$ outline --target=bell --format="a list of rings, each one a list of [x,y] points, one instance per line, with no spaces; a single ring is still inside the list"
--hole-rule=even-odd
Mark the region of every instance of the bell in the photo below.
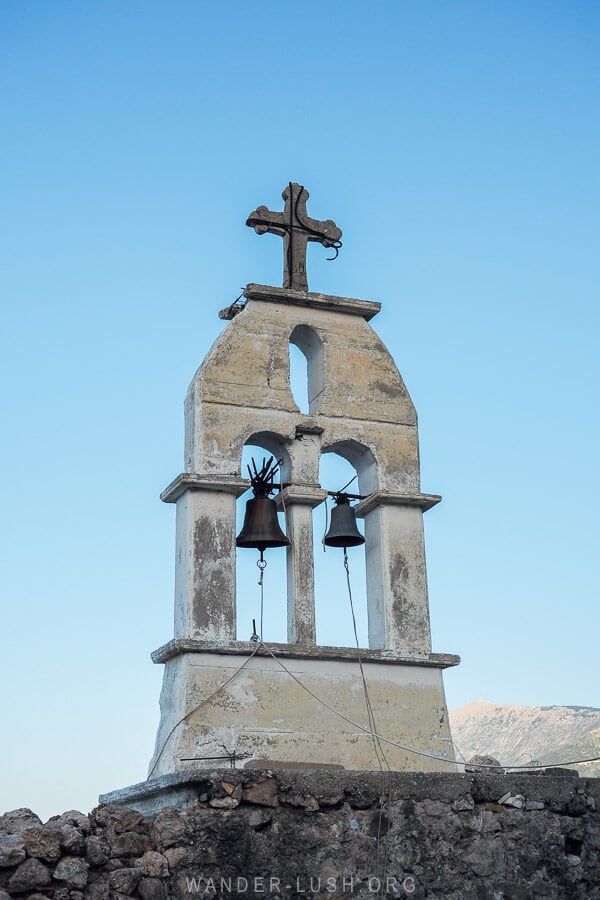
[[[356,515],[354,509],[350,506],[348,498],[343,496],[336,497],[336,504],[331,511],[331,517],[330,526],[323,542],[326,546],[347,548],[360,545],[365,543],[365,539],[358,529],[356,521]]]
[[[290,545],[290,541],[280,527],[277,514],[277,508],[274,500],[266,496],[256,496],[247,501],[243,526],[236,540],[236,546],[244,548],[256,548],[262,553],[265,549]]]

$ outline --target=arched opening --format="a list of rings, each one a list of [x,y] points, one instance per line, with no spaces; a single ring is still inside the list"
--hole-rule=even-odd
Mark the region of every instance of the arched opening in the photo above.
[[[313,414],[317,412],[324,385],[324,358],[322,341],[314,329],[306,325],[298,325],[293,330],[289,338],[290,348],[290,386],[294,400],[303,414]]]
[[[260,571],[257,565],[259,550],[238,547],[236,555],[236,640],[249,641],[253,632],[253,619],[256,624],[256,631],[266,642],[287,642],[286,553],[283,547],[264,550],[264,555],[267,565],[264,571],[261,603]],[[253,434],[243,447],[241,462],[241,476],[248,478],[248,467],[253,459],[259,469],[264,459],[272,455],[277,459],[283,459],[282,466],[284,473],[289,464],[289,458],[278,435],[267,432]],[[243,523],[247,501],[254,495],[250,489],[237,500],[236,515],[236,535],[240,533]],[[279,512],[277,517],[281,528],[285,532],[285,521],[283,513]],[[276,474],[275,483],[279,482],[280,474]]]
[[[308,380],[308,361],[298,346],[290,341],[289,346],[290,380],[290,388],[294,401],[302,414],[307,415],[309,411]]]
[[[368,447],[352,439],[348,439],[329,444],[323,448],[323,453],[333,453],[338,455],[350,464],[358,476],[357,481],[358,489],[352,492],[367,495],[379,489],[379,483],[377,462],[373,453]]]
[[[349,571],[352,600],[351,605],[343,556],[343,548],[324,547],[323,541],[330,518],[332,503],[329,498],[326,504],[322,504],[315,509],[313,518],[315,567],[315,612],[317,643],[322,645],[356,647],[357,643],[362,648],[369,647],[366,590],[366,573],[364,545],[348,548]],[[358,473],[353,465],[337,452],[327,451],[321,455],[319,481],[326,490],[336,491],[341,489]],[[357,479],[346,488],[349,493],[359,493]],[[358,518],[358,528],[364,534],[363,522]],[[356,624],[355,636],[352,609]]]

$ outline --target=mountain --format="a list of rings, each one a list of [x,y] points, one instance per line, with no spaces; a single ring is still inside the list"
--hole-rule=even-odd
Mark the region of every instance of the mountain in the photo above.
[[[449,716],[452,735],[458,752],[457,760],[461,753],[467,761],[476,754],[493,756],[504,765],[525,765],[538,762],[545,765],[592,757],[600,757],[600,709],[574,706],[530,707],[506,704],[497,704],[479,700],[450,711]],[[600,777],[600,761],[569,767],[577,768],[581,776]]]

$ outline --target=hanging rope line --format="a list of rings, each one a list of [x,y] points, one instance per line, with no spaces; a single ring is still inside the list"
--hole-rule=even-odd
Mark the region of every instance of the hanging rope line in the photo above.
[[[383,865],[380,872],[380,860],[384,799],[387,794],[388,810],[392,800],[392,789],[391,768],[380,741],[376,735],[377,731],[376,722],[369,694],[360,648],[352,592],[347,548],[344,547],[343,563],[346,574],[346,579],[350,609],[356,646],[358,654],[358,660],[369,724],[371,730],[374,749],[381,774],[380,789],[380,809],[376,839],[376,873],[379,878],[380,892],[385,881],[388,858],[388,846],[386,841]],[[387,769],[388,776],[386,785],[385,781],[384,764]]]
[[[177,728],[198,711],[207,705],[243,671],[262,648],[298,686],[322,706],[338,717],[357,728],[365,734],[395,748],[415,755],[449,764],[453,761],[445,757],[412,748],[378,734],[374,729],[368,728],[352,719],[334,707],[304,684],[261,639],[257,639],[254,649],[239,667],[214,691],[179,719],[173,726],[167,735],[148,775],[148,780],[152,777],[160,760],[169,740]],[[533,765],[524,765],[502,766],[486,764],[476,764],[478,769],[487,769],[497,772],[500,767],[505,771],[538,771],[543,768],[560,768],[600,761],[600,757],[587,758]]]
[[[323,552],[326,552],[327,548],[325,542],[325,538],[327,534],[329,525],[329,516],[328,499],[326,496],[324,505],[325,509],[325,528],[323,533],[322,540]]]
[[[178,720],[169,732],[163,743],[154,763],[148,775],[148,779],[151,778],[166,747],[169,740],[177,728],[199,710],[205,706],[236,678],[239,674],[250,662],[258,652],[261,646],[265,646],[261,641],[257,642],[253,651],[225,682],[222,683],[217,689]]]
[[[226,318],[233,318],[236,312],[241,311],[245,306],[245,302],[240,304],[240,301],[244,295],[244,288],[242,291],[228,307],[223,311]]]
[[[259,569],[259,579],[258,584],[260,588],[260,626],[259,635],[261,642],[263,639],[263,625],[264,603],[264,572],[268,562],[263,558],[263,554],[261,550],[260,557],[256,564]]]
[[[468,765],[468,762],[460,749],[456,744],[453,738],[451,736],[450,741],[456,754],[457,753],[461,758],[463,762],[458,764]]]
[[[334,240],[329,238],[322,232],[314,229],[305,221],[300,217],[298,209],[302,193],[305,187],[301,184],[300,190],[295,199],[294,206],[294,214],[297,220],[300,224],[300,228],[293,225],[293,219],[290,208],[290,223],[289,227],[290,231],[296,230],[305,231],[316,236],[319,242],[326,248],[331,248],[335,250],[335,256],[330,258],[326,258],[329,262],[336,259],[342,246],[341,240]],[[292,183],[289,181],[290,199],[292,196]]]
[[[358,660],[369,724],[372,731],[377,732],[374,715],[369,695],[359,643],[351,586],[348,556],[346,547],[344,553],[343,562],[346,575],[347,588],[355,641],[358,654]],[[384,760],[387,766],[387,761],[379,740],[373,735],[374,751],[380,767],[382,769],[382,760]]]
[[[338,491],[334,493],[341,494],[343,494],[350,485],[357,479],[358,475],[356,474]]]
[[[289,670],[278,656],[262,641],[260,645],[299,686],[325,708],[367,735],[372,735],[371,730],[350,718],[320,697],[300,680],[294,673]],[[379,734],[374,734],[382,742],[403,751],[427,758],[451,764],[453,760],[439,755],[433,754],[403,745]],[[600,756],[584,759],[565,762],[545,763],[541,766],[500,766],[506,770],[537,770],[544,768],[562,767],[596,761],[600,761]],[[484,768],[498,771],[499,765],[477,764],[478,768]]]

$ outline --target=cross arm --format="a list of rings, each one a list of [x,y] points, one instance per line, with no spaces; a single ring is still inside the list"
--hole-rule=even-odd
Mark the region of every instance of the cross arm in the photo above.
[[[253,228],[257,234],[263,234],[269,232],[277,234],[281,236],[285,234],[287,229],[283,226],[284,218],[284,213],[279,213],[271,211],[265,206],[261,205],[249,215],[246,221],[246,225]]]
[[[307,232],[307,240],[321,243],[326,248],[332,247],[340,241],[342,234],[342,230],[337,226],[333,220],[319,221],[306,216],[300,220],[302,226]]]

